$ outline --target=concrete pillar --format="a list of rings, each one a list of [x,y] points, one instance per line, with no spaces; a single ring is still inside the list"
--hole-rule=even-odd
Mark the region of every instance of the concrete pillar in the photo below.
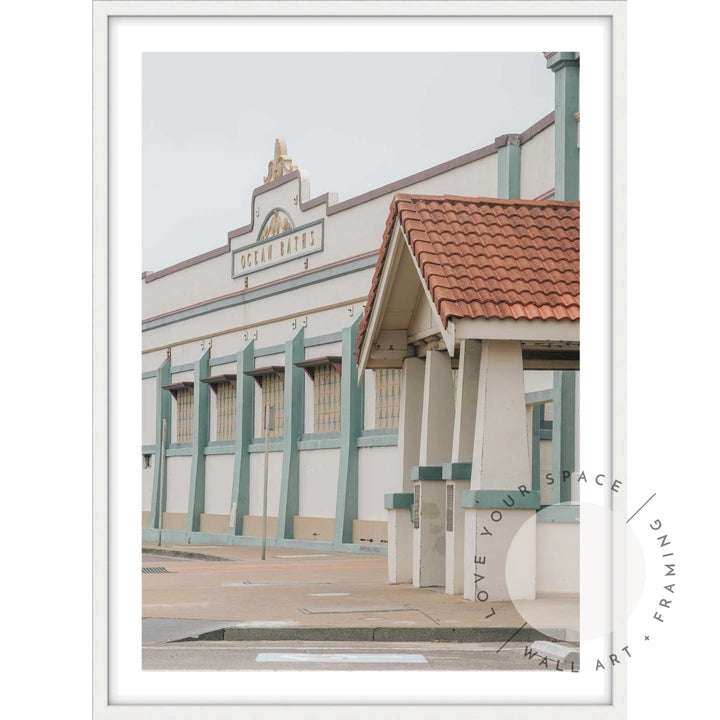
[[[413,488],[411,477],[411,469],[419,464],[423,401],[425,366],[425,360],[418,358],[406,358],[403,362],[401,384],[398,441],[398,450],[400,454],[402,465],[402,473],[397,491],[406,492],[412,492]]]
[[[446,594],[463,594],[464,588],[464,550],[465,538],[464,534],[466,510],[461,507],[462,491],[469,489],[470,479],[465,480],[446,480],[446,535],[445,590]]]
[[[569,201],[579,201],[579,168],[578,123],[576,115],[579,111],[579,52],[555,52],[547,57],[547,65],[555,74],[555,113],[554,117],[555,135],[555,199]]]
[[[167,422],[166,429],[165,450],[170,441],[171,434],[170,419],[171,415],[170,392],[162,388],[170,383],[170,374],[171,364],[169,356],[156,371],[156,419],[155,442],[156,452],[154,460],[153,486],[151,503],[150,528],[159,528],[160,513],[165,512],[166,502],[166,490],[160,498],[160,488],[166,489],[167,469],[167,461],[163,468],[163,476],[161,479],[161,473],[162,433],[162,422],[164,418]]]
[[[521,157],[520,134],[507,134],[496,138],[495,143],[497,150],[498,174],[497,197],[504,199],[515,199],[520,198],[520,179]]]
[[[464,598],[481,602],[510,599],[506,576],[506,560],[508,551],[519,528],[529,519],[534,525],[535,508],[539,507],[539,494],[533,490],[527,435],[522,351],[520,341],[482,341],[478,386],[478,396],[470,490],[464,492],[462,504],[466,509],[465,523]],[[535,535],[533,526],[532,532],[522,534],[522,557],[528,561],[510,569],[514,575],[515,599],[533,599],[535,590]]]
[[[454,416],[454,408],[450,357],[446,351],[427,351],[425,362],[424,388],[422,403],[422,418],[418,466],[440,465],[448,461],[452,451]]]
[[[254,367],[254,340],[249,340],[236,355],[236,410],[235,443],[231,508],[228,531],[230,535],[241,535],[243,531],[243,518],[249,514],[250,472],[250,459],[249,446],[253,438],[254,422],[255,381],[253,377],[243,374]]]
[[[339,548],[344,543],[351,543],[353,539],[353,522],[358,516],[358,453],[357,440],[361,431],[361,421],[362,403],[361,388],[358,383],[358,370],[354,355],[357,339],[359,324],[363,316],[358,313],[342,331],[341,417],[340,434],[341,442],[334,531],[334,545]]]
[[[412,582],[412,552],[413,540],[412,503],[413,484],[411,478],[412,468],[418,464],[420,447],[425,361],[419,358],[406,358],[403,362],[400,393],[400,405],[398,439],[398,449],[401,459],[401,475],[397,479],[396,492],[385,495],[385,505],[388,515],[388,579],[390,583]]]
[[[414,587],[431,587],[444,586],[445,580],[445,485],[441,477],[431,480],[427,479],[415,482],[414,494],[413,558],[412,579]]]
[[[463,340],[460,345],[459,356],[459,365],[456,386],[456,393],[451,461],[453,463],[466,463],[472,461],[477,407],[477,399],[480,359],[481,353],[481,342],[476,340]]]
[[[294,517],[299,514],[299,469],[298,438],[302,432],[304,416],[304,370],[293,363],[304,358],[304,327],[302,326],[295,330],[291,338],[285,344],[284,403],[283,414],[283,459],[277,528],[277,541],[294,538]]]
[[[193,440],[191,472],[188,505],[186,531],[189,537],[190,533],[200,530],[200,515],[204,512],[205,492],[205,457],[204,453],[208,440],[209,386],[201,380],[209,376],[210,349],[206,349],[194,366]]]
[[[460,345],[459,354],[459,364],[456,387],[453,437],[451,463],[443,465],[443,478],[446,482],[446,506],[447,518],[446,537],[445,590],[446,594],[462,594],[464,585],[463,577],[464,557],[464,529],[465,511],[461,506],[462,494],[463,490],[469,489],[477,407],[477,397],[481,348],[481,342],[477,340],[463,340]]]
[[[413,544],[413,583],[416,587],[445,586],[445,486],[442,480],[442,465],[448,461],[452,452],[454,409],[450,356],[444,351],[428,351],[425,361],[425,368],[419,460],[419,467],[413,472],[415,506]]]
[[[390,583],[408,583],[412,581],[413,524],[411,515],[412,501],[412,494],[407,494],[397,506],[401,504],[405,507],[392,507],[387,508],[388,518],[388,579]]]
[[[575,470],[575,453],[576,445],[575,430],[576,410],[575,406],[576,390],[576,371],[555,371],[553,382],[553,422],[552,445],[552,474],[554,481],[552,488],[552,504],[571,501],[572,475]]]

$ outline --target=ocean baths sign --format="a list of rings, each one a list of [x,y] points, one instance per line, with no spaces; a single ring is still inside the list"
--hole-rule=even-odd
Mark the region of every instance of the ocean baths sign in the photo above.
[[[324,219],[309,224],[293,228],[234,250],[232,256],[232,277],[236,278],[301,257],[323,250],[324,228]]]

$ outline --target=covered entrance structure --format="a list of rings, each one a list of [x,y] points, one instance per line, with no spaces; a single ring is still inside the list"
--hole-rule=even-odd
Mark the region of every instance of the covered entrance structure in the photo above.
[[[399,194],[392,202],[364,316],[359,328],[357,353],[360,378],[366,368],[403,368],[398,443],[402,470],[384,501],[388,514],[388,561],[390,582],[413,582],[416,587],[441,586],[472,601],[534,599],[537,592],[578,592],[578,515],[569,480],[576,467],[576,373],[579,369],[579,203],[550,200],[537,201]],[[557,505],[558,528],[540,528],[535,515],[545,505]]]

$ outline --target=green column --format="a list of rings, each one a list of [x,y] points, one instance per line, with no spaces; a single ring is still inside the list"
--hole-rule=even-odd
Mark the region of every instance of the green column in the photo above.
[[[207,445],[208,437],[209,385],[200,381],[209,376],[210,349],[208,348],[194,364],[194,394],[193,417],[193,438],[192,461],[188,505],[186,533],[200,531],[200,516],[204,509],[205,487],[205,458],[204,451]]]
[[[170,420],[170,393],[161,386],[170,384],[170,358],[168,357],[156,372],[156,418],[155,443],[156,451],[154,459],[153,487],[151,501],[150,528],[159,528],[160,512],[165,512],[166,491],[160,499],[161,476],[162,434],[162,423],[163,419],[167,420],[165,448],[169,443],[171,433]],[[164,465],[164,477],[161,484],[166,488],[167,468],[167,461]]]
[[[244,371],[254,368],[254,341],[250,339],[237,354],[235,445],[231,509],[228,533],[234,535],[242,535],[243,517],[249,513],[250,458],[249,447],[253,437],[254,403],[255,382],[253,378],[244,374]]]
[[[298,439],[303,430],[304,410],[304,370],[293,365],[304,358],[304,327],[300,326],[294,333],[291,339],[286,342],[285,356],[283,434],[283,459],[278,517],[277,536],[279,540],[294,538],[294,517],[299,513],[299,472]]]
[[[571,500],[571,479],[569,474],[575,471],[575,395],[576,371],[555,371],[553,385],[552,473],[554,480],[552,487],[552,503],[567,502]]]
[[[531,455],[532,490],[540,492],[540,436],[541,424],[544,419],[544,404],[537,404],[532,406],[532,432]]]
[[[361,432],[362,393],[358,381],[358,370],[355,358],[358,330],[363,314],[357,314],[348,325],[342,329],[341,419],[341,444],[334,535],[334,544],[351,543],[353,538],[353,521],[358,517],[358,453],[357,440]]]
[[[569,201],[579,201],[579,169],[578,122],[575,116],[579,111],[579,52],[555,52],[547,58],[547,65],[555,74],[555,199]]]
[[[520,198],[520,181],[521,155],[520,136],[516,134],[507,134],[495,139],[495,143],[497,150],[498,174],[497,197],[504,199],[515,199]]]

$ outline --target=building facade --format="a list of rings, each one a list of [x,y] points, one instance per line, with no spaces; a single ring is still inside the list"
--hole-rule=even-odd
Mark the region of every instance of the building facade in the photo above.
[[[359,331],[393,197],[398,193],[479,197],[578,200],[578,56],[574,53],[547,53],[548,65],[556,75],[555,111],[521,133],[506,134],[475,151],[340,203],[332,193],[312,198],[308,174],[294,166],[282,139],[277,140],[267,174],[250,199],[250,222],[229,232],[226,245],[160,271],[143,274],[142,367],[142,539],[156,542],[161,528],[164,541],[206,544],[261,544],[266,435],[268,450],[268,545],[390,554],[390,580],[407,581],[406,564],[391,561],[410,552],[393,528],[400,510],[412,515],[412,508],[388,508],[387,495],[404,494],[410,464],[398,432],[402,416],[423,412],[408,392],[403,362],[408,349],[387,344],[394,361],[358,373],[356,351]],[[552,426],[553,400],[561,377],[551,370],[529,370],[524,373],[529,461],[534,478],[551,471],[560,433]],[[454,408],[458,368],[451,367],[452,388],[442,401]],[[546,583],[551,590],[564,582],[553,580],[551,570]],[[461,583],[448,583],[448,592],[461,592]],[[558,499],[546,494],[539,503],[550,505]],[[564,379],[566,404],[571,380]],[[563,517],[576,529],[576,516]],[[573,395],[572,423],[578,408]]]

